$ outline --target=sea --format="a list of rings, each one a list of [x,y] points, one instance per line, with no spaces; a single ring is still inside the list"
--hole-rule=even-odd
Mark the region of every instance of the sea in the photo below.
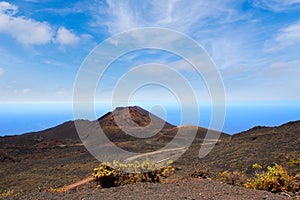
[[[4,104],[0,104],[0,136],[15,135],[42,130],[56,126],[67,121],[74,120],[73,113],[73,106],[69,103],[6,103]],[[292,121],[300,120],[300,101],[266,101],[262,102],[233,102],[226,104],[226,113],[223,127],[220,131],[230,134],[235,134],[247,130],[256,126],[277,126]],[[198,126],[209,127],[211,120],[211,106],[202,106],[198,111],[200,117],[198,123],[196,124],[193,119],[185,118],[185,124],[200,125]],[[180,108],[172,106],[166,108],[163,117],[157,114],[162,118],[174,125],[182,125],[181,112]],[[95,110],[95,116],[100,117],[113,109],[112,107],[105,104],[99,104]],[[196,110],[191,109],[190,112],[194,112]],[[150,106],[145,106],[147,110]]]

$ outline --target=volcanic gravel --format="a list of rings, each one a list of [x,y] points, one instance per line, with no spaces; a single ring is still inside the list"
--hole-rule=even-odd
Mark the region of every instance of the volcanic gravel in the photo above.
[[[231,200],[253,199],[254,200],[264,199],[268,200],[275,199],[273,200],[286,199],[297,199],[296,197],[292,198],[279,194],[274,194],[270,192],[246,189],[241,187],[233,186],[208,179],[198,179],[193,179],[183,180],[172,183],[162,183],[158,184],[148,183],[139,183],[111,188],[98,188],[94,185],[90,185],[72,190],[64,193],[42,192],[28,194],[17,199],[31,200],[46,199],[71,199],[69,200],[78,199],[85,200],[108,199],[132,199],[136,200],[159,199],[161,200],[166,199],[203,199],[218,200],[222,199]]]

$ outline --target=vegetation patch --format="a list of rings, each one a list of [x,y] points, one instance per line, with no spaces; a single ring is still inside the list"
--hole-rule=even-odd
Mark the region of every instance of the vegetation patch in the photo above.
[[[4,199],[12,197],[19,197],[21,194],[21,192],[16,192],[13,190],[5,190],[2,192],[0,192],[0,199]]]
[[[163,179],[173,174],[175,170],[172,166],[173,161],[169,161],[160,163],[154,163],[148,160],[142,162],[136,161],[132,163],[122,163],[118,161],[114,161],[113,163],[105,162],[101,163],[98,167],[94,169],[94,173],[92,174],[95,180],[103,187],[114,187],[131,183],[140,182],[151,182],[153,183],[162,182]]]
[[[299,181],[296,175],[296,177],[291,176],[288,172],[283,166],[276,164],[273,166],[268,166],[266,172],[261,172],[262,168],[259,164],[255,164],[252,166],[258,170],[256,173],[256,178],[250,179],[243,185],[244,187],[254,189],[264,190],[272,192],[298,192],[299,190]]]
[[[300,166],[300,154],[297,152],[293,152],[293,153],[292,157],[291,155],[287,164],[287,165],[292,166]]]
[[[266,171],[264,171],[262,165],[256,163],[251,166],[255,170],[255,174],[256,174],[254,178],[249,178],[243,173],[238,171],[230,172],[227,170],[220,173],[218,180],[226,183],[231,185],[240,186],[250,189],[264,190],[275,193],[283,192],[294,193],[299,192],[300,188],[300,173],[295,176],[291,176],[287,170],[283,166],[276,164],[273,166],[268,166]]]
[[[243,186],[244,183],[246,183],[247,179],[246,175],[243,173],[238,171],[230,172],[228,170],[222,171],[224,172],[219,173],[219,177],[218,180],[225,183],[232,185],[239,186]]]

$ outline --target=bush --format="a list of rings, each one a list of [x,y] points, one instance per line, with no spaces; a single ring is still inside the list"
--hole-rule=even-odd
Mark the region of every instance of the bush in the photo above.
[[[247,179],[244,173],[238,171],[230,172],[227,170],[224,171],[220,173],[219,172],[219,176],[218,180],[228,184],[237,186],[241,186],[245,183]]]
[[[206,169],[197,168],[191,175],[192,178],[200,178],[207,179],[211,177],[211,176],[210,172]]]
[[[280,165],[276,164],[273,167],[269,166],[267,168],[267,172],[264,172],[260,173],[256,172],[256,178],[252,179],[249,179],[243,186],[247,188],[263,190],[266,190],[272,192],[292,192],[299,191],[299,186],[297,186],[295,178],[289,175],[288,171]],[[261,167],[257,167],[257,165],[253,165],[253,168],[260,169],[261,169]]]
[[[148,160],[141,162],[136,161],[133,163],[121,163],[115,160],[113,163],[105,162],[100,164],[99,167],[94,169],[93,178],[103,187],[113,187],[130,183],[141,182],[161,182],[162,178],[165,178],[171,175],[175,170],[171,165],[173,161],[169,161],[165,163],[153,163]]]

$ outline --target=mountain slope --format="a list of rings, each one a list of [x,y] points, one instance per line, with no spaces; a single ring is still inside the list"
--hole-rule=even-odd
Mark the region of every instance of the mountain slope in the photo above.
[[[216,171],[221,171],[226,169],[231,170],[239,170],[249,174],[253,174],[252,164],[259,163],[266,167],[267,166],[276,163],[284,165],[292,174],[300,173],[300,169],[299,166],[292,166],[288,163],[291,158],[295,158],[300,159],[300,121],[296,121],[294,122],[290,122],[277,127],[256,127],[241,133],[233,135],[225,140],[219,142],[208,156],[201,160],[201,162],[206,164]]]
[[[288,162],[291,157],[300,157],[300,121],[291,122],[277,127],[257,127],[241,133],[233,135],[221,134],[218,142],[209,154],[204,159],[199,159],[199,151],[203,146],[203,142],[208,130],[202,127],[192,126],[175,127],[138,106],[118,108],[94,121],[78,120],[84,127],[88,136],[90,129],[96,125],[101,126],[105,134],[110,140],[110,144],[101,144],[105,148],[110,148],[112,142],[119,147],[128,151],[141,153],[140,157],[132,158],[132,160],[149,158],[153,155],[172,158],[172,155],[179,151],[186,151],[175,163],[176,167],[180,167],[184,170],[179,171],[179,178],[190,176],[198,167],[205,168],[214,173],[226,170],[239,170],[251,174],[252,172],[251,165],[257,161],[265,166],[276,162],[284,165],[294,173],[299,173],[299,166],[289,166]],[[0,137],[0,190],[11,189],[27,191],[37,191],[39,187],[43,190],[52,187],[57,187],[75,182],[90,175],[93,169],[99,163],[87,150],[78,136],[74,121],[70,121],[43,131],[14,136]],[[152,136],[146,138],[129,135],[133,131],[137,136],[145,134],[143,130],[154,131]],[[195,139],[189,147],[183,145],[195,130]],[[118,116],[122,127],[130,132],[123,131],[116,122],[116,116]],[[173,148],[161,150],[172,141],[174,144]],[[155,132],[157,127],[162,127],[161,131]]]

